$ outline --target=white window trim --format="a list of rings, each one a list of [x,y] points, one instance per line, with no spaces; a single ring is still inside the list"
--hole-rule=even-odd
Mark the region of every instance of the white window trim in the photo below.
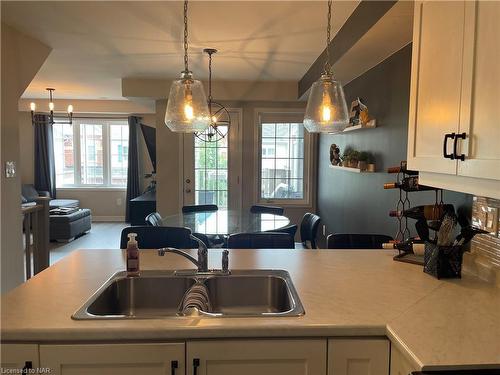
[[[304,199],[267,199],[261,198],[261,143],[261,118],[263,114],[282,114],[286,115],[293,114],[304,116],[305,110],[298,108],[256,108],[254,111],[254,145],[255,165],[254,169],[256,174],[254,190],[255,194],[254,201],[260,204],[278,205],[285,207],[311,207],[313,203],[312,197],[313,177],[313,136],[304,129]]]
[[[110,122],[114,120],[106,119],[106,117],[96,117],[91,120],[94,121],[102,120],[102,123],[97,125],[103,125],[102,135],[103,137],[103,181],[106,183],[100,184],[76,184],[64,185],[56,187],[56,190],[65,191],[63,190],[82,191],[87,191],[91,190],[96,191],[126,191],[126,186],[116,185],[111,185],[111,163],[110,156],[111,140],[109,132]],[[74,181],[81,181],[81,143],[80,122],[73,120],[73,158],[75,166],[74,169]],[[124,118],[124,123],[126,123]]]

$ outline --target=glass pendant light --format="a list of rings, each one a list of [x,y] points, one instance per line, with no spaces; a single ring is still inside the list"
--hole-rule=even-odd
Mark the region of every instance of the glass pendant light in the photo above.
[[[333,78],[329,52],[331,21],[331,14],[332,0],[328,0],[328,7],[327,45],[326,49],[327,57],[322,75],[311,87],[310,91],[304,119],[304,126],[309,132],[316,133],[333,133],[340,132],[345,129],[349,122],[349,115],[343,89],[341,83]]]
[[[193,79],[193,75],[188,66],[188,19],[187,15],[188,7],[188,1],[184,0],[184,71],[182,71],[180,79],[173,82],[170,90],[165,117],[165,124],[171,131],[187,133],[204,131],[210,124],[210,115],[204,90],[203,85],[200,81]]]

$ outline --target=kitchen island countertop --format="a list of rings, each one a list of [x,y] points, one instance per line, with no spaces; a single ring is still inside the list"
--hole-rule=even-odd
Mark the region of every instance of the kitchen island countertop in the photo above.
[[[263,250],[230,250],[230,269],[283,269],[289,272],[306,312],[305,316],[295,317],[247,318],[208,318],[176,317],[160,319],[96,320],[74,321],[71,316],[112,274],[125,268],[124,252],[120,250],[78,250],[2,297],[1,316],[1,330],[2,342],[30,342],[43,343],[117,341],[162,341],[207,338],[378,336],[388,336],[417,367],[427,370],[460,366],[500,367],[500,289],[469,275],[453,280],[437,280],[423,273],[421,267],[392,261],[393,252],[384,250]],[[183,258],[171,253],[159,258],[154,250],[141,250],[141,268],[154,270],[191,268],[191,264]],[[210,249],[210,268],[220,268],[221,250]]]

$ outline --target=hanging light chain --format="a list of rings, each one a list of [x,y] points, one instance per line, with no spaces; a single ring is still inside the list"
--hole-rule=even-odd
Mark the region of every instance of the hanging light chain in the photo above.
[[[328,4],[327,23],[327,28],[326,49],[326,59],[324,67],[324,73],[327,74],[331,74],[330,54],[329,45],[330,47],[331,35],[331,22],[332,4],[332,0],[328,0]]]
[[[184,3],[184,55],[184,71],[187,72],[189,71],[188,62],[188,0],[185,0]]]
[[[208,91],[209,93],[208,98],[210,114],[211,114],[211,110],[212,96],[212,53],[209,53],[209,72]]]

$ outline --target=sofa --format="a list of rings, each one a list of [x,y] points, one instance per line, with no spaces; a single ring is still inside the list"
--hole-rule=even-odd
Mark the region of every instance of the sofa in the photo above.
[[[21,197],[22,203],[35,202],[37,198],[41,196],[44,197],[50,197],[50,193],[47,191],[37,191],[33,184],[22,184],[22,190]],[[79,200],[71,199],[52,199],[49,203],[50,209],[61,207],[79,207]]]

